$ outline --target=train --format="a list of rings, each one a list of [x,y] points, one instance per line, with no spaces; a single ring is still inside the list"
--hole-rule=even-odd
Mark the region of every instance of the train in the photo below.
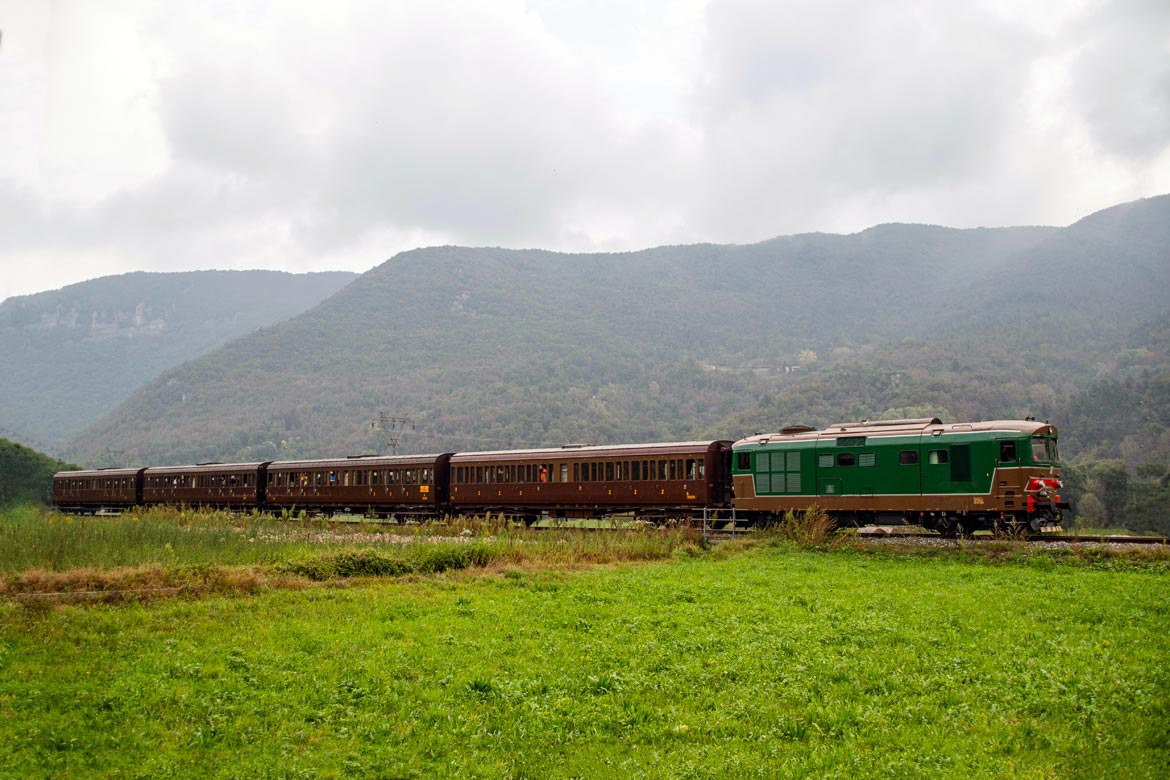
[[[840,525],[912,524],[945,534],[1008,527],[1040,532],[1057,528],[1069,503],[1062,500],[1057,427],[1031,419],[942,424],[939,418],[840,423],[821,430],[798,424],[740,439],[615,445],[568,445],[552,448],[419,455],[351,456],[346,458],[69,471],[53,475],[52,502],[59,511],[74,513],[115,512],[142,505],[188,505],[243,510],[349,513],[403,519],[498,513],[529,524],[545,519],[578,519],[623,515],[651,521],[703,519],[747,525],[767,524],[788,511],[818,505]]]

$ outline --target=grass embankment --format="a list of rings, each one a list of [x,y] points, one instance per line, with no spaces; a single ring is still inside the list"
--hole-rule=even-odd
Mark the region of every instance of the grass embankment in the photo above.
[[[1109,571],[1037,561],[992,565],[980,560],[893,557],[803,550],[781,545],[712,552],[675,561],[567,572],[508,569],[489,575],[372,582],[356,588],[270,591],[250,598],[215,597],[137,605],[29,610],[12,602],[0,607],[0,777],[728,777],[1164,777],[1170,758],[1167,574],[1160,570]]]
[[[5,512],[0,518],[0,595],[45,603],[82,599],[110,601],[166,597],[178,593],[193,594],[253,592],[273,587],[303,587],[316,582],[356,578],[430,574],[469,567],[512,566],[570,568],[586,564],[661,559],[683,552],[698,553],[700,541],[683,529],[641,529],[588,532],[573,529],[527,531],[495,518],[461,518],[419,525],[392,525],[273,516],[262,514],[244,515],[163,508],[137,510],[118,516],[89,517],[60,515],[38,507]]]

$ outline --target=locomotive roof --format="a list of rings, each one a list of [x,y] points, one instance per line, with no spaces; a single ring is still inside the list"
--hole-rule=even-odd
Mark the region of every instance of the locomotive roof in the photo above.
[[[537,459],[548,459],[557,460],[584,457],[627,457],[632,455],[680,454],[704,452],[713,445],[722,443],[731,444],[729,440],[713,440],[705,441],[624,444],[620,445],[567,445],[557,448],[545,448],[522,450],[502,450],[464,453],[458,453],[452,456],[452,463],[470,460]]]
[[[1034,435],[1057,435],[1057,428],[1047,422],[1038,422],[1034,420],[1001,420],[958,423],[943,423],[937,418],[913,419],[885,421],[867,421],[835,424],[819,431],[806,426],[795,426],[787,427],[778,432],[758,434],[740,439],[735,446],[790,441],[811,441],[840,437],[863,436],[869,437],[886,436],[928,435],[949,433],[998,432]]]

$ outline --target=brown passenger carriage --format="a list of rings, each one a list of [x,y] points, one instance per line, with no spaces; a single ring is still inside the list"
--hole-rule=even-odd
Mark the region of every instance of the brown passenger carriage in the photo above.
[[[52,499],[53,505],[63,512],[90,513],[105,510],[120,510],[137,504],[141,501],[140,478],[144,469],[122,468],[60,472],[53,476]]]
[[[362,511],[373,515],[436,515],[445,507],[447,496],[447,465],[451,455],[445,453],[436,455],[400,456],[368,456],[337,459],[271,462],[268,466],[266,484],[267,505],[272,509],[295,508]]]
[[[730,508],[730,441],[714,441],[596,446],[568,446],[559,448],[454,454],[450,459],[450,505],[454,512],[503,512],[531,520],[544,513],[549,517],[568,518],[631,513],[641,516],[668,517],[693,517],[705,509]]]
[[[228,464],[210,463],[182,466],[153,467],[145,469],[143,474],[142,503],[157,504],[220,507],[234,509],[262,508],[264,504],[263,477],[266,462]]]

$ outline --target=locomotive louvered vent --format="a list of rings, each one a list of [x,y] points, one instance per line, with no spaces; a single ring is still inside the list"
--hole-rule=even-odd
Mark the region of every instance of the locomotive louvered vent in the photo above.
[[[809,432],[816,430],[812,426],[802,425],[792,425],[784,427],[780,430],[780,433],[785,434],[793,434]]]

